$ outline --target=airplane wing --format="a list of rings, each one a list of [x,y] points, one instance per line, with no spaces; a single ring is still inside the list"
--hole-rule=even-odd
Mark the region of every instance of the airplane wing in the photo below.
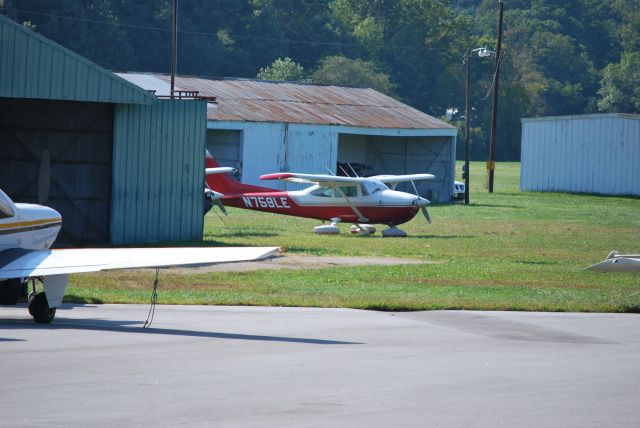
[[[261,259],[274,255],[280,250],[276,247],[178,247],[166,248],[120,248],[86,249],[33,250],[11,249],[0,252],[0,280],[15,278],[71,274],[116,269],[200,265]]]
[[[366,178],[360,177],[352,177],[336,176],[324,174],[313,174],[291,173],[274,173],[260,176],[260,180],[276,180],[276,179],[293,182],[319,184],[325,186],[355,186],[367,180]]]
[[[631,272],[636,271],[640,272],[640,254],[632,255],[621,255],[614,251],[612,251],[605,260],[589,267],[585,269],[603,272]]]
[[[435,179],[436,177],[431,174],[410,174],[406,175],[380,175],[369,177],[368,178],[376,179],[386,184],[396,184],[401,182],[414,181]]]

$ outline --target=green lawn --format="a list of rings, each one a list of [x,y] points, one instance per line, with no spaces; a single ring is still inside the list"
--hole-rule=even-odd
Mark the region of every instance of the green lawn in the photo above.
[[[215,213],[208,213],[205,222],[205,245],[224,245],[279,246],[289,253],[317,255],[386,256],[430,261],[434,263],[419,265],[345,267],[314,270],[293,270],[179,275],[161,272],[159,303],[344,307],[395,310],[442,309],[532,310],[541,311],[615,311],[640,312],[640,274],[607,274],[583,271],[585,267],[603,259],[612,249],[640,252],[640,198],[548,193],[519,192],[519,163],[499,163],[496,168],[495,193],[486,192],[484,163],[472,163],[471,205],[460,204],[432,206],[429,210],[434,223],[428,226],[421,215],[402,227],[410,236],[404,239],[369,237],[347,234],[347,224],[341,236],[320,236],[313,233],[316,221],[229,208],[224,225]],[[148,301],[153,276],[146,272],[123,271],[73,276],[66,301],[120,303]]]

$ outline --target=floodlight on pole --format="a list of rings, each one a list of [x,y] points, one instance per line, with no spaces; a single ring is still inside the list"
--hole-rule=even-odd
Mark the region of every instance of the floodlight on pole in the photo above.
[[[495,54],[495,52],[488,49],[487,46],[486,46],[477,49],[473,51],[477,51],[479,57],[481,58],[485,58],[490,56],[493,54]]]
[[[484,46],[484,47],[466,51],[464,59],[466,72],[465,88],[465,159],[463,177],[465,184],[465,192],[464,201],[467,206],[469,203],[470,181],[470,126],[471,104],[470,86],[471,72],[470,63],[471,53],[477,53],[479,58],[485,58],[495,53]]]

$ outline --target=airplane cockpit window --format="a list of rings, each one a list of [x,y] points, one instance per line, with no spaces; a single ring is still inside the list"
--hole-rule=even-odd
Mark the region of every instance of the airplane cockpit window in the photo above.
[[[313,191],[312,190],[311,195],[321,197],[335,197],[335,193],[333,189],[329,187],[319,187]]]
[[[369,193],[365,185],[363,183],[360,187],[361,192],[362,196],[368,196],[369,194]]]
[[[357,187],[355,186],[340,186],[339,188],[346,197],[357,197]]]
[[[0,219],[9,218],[15,216],[15,212],[9,198],[5,193],[0,190]]]
[[[375,181],[371,180],[372,181],[364,181],[363,186],[369,194],[373,194],[379,191],[388,190],[388,187],[383,183],[379,181]]]

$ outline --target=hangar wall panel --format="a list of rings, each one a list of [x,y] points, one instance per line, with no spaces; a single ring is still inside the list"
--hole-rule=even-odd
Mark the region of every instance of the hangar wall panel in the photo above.
[[[640,119],[640,115],[610,114],[589,115],[523,119],[521,161],[521,179],[520,186],[522,191],[546,191],[588,193],[616,195],[640,195]]]
[[[111,240],[116,244],[148,243],[153,242],[202,239],[203,222],[204,157],[206,134],[206,102],[190,100],[159,100],[151,106],[135,105],[118,105],[115,111],[113,165]]]
[[[81,56],[1,15],[0,16],[0,97],[69,100],[116,103],[132,103],[151,104],[155,98],[147,92]]]
[[[307,172],[313,173],[328,174],[330,170],[335,173],[337,161],[338,143],[338,133],[325,126],[317,125],[296,125],[292,124],[288,126],[288,136],[285,149],[287,152],[287,167],[280,170],[284,171]],[[296,190],[308,187],[308,184],[301,184],[297,183],[283,182],[285,190]]]

